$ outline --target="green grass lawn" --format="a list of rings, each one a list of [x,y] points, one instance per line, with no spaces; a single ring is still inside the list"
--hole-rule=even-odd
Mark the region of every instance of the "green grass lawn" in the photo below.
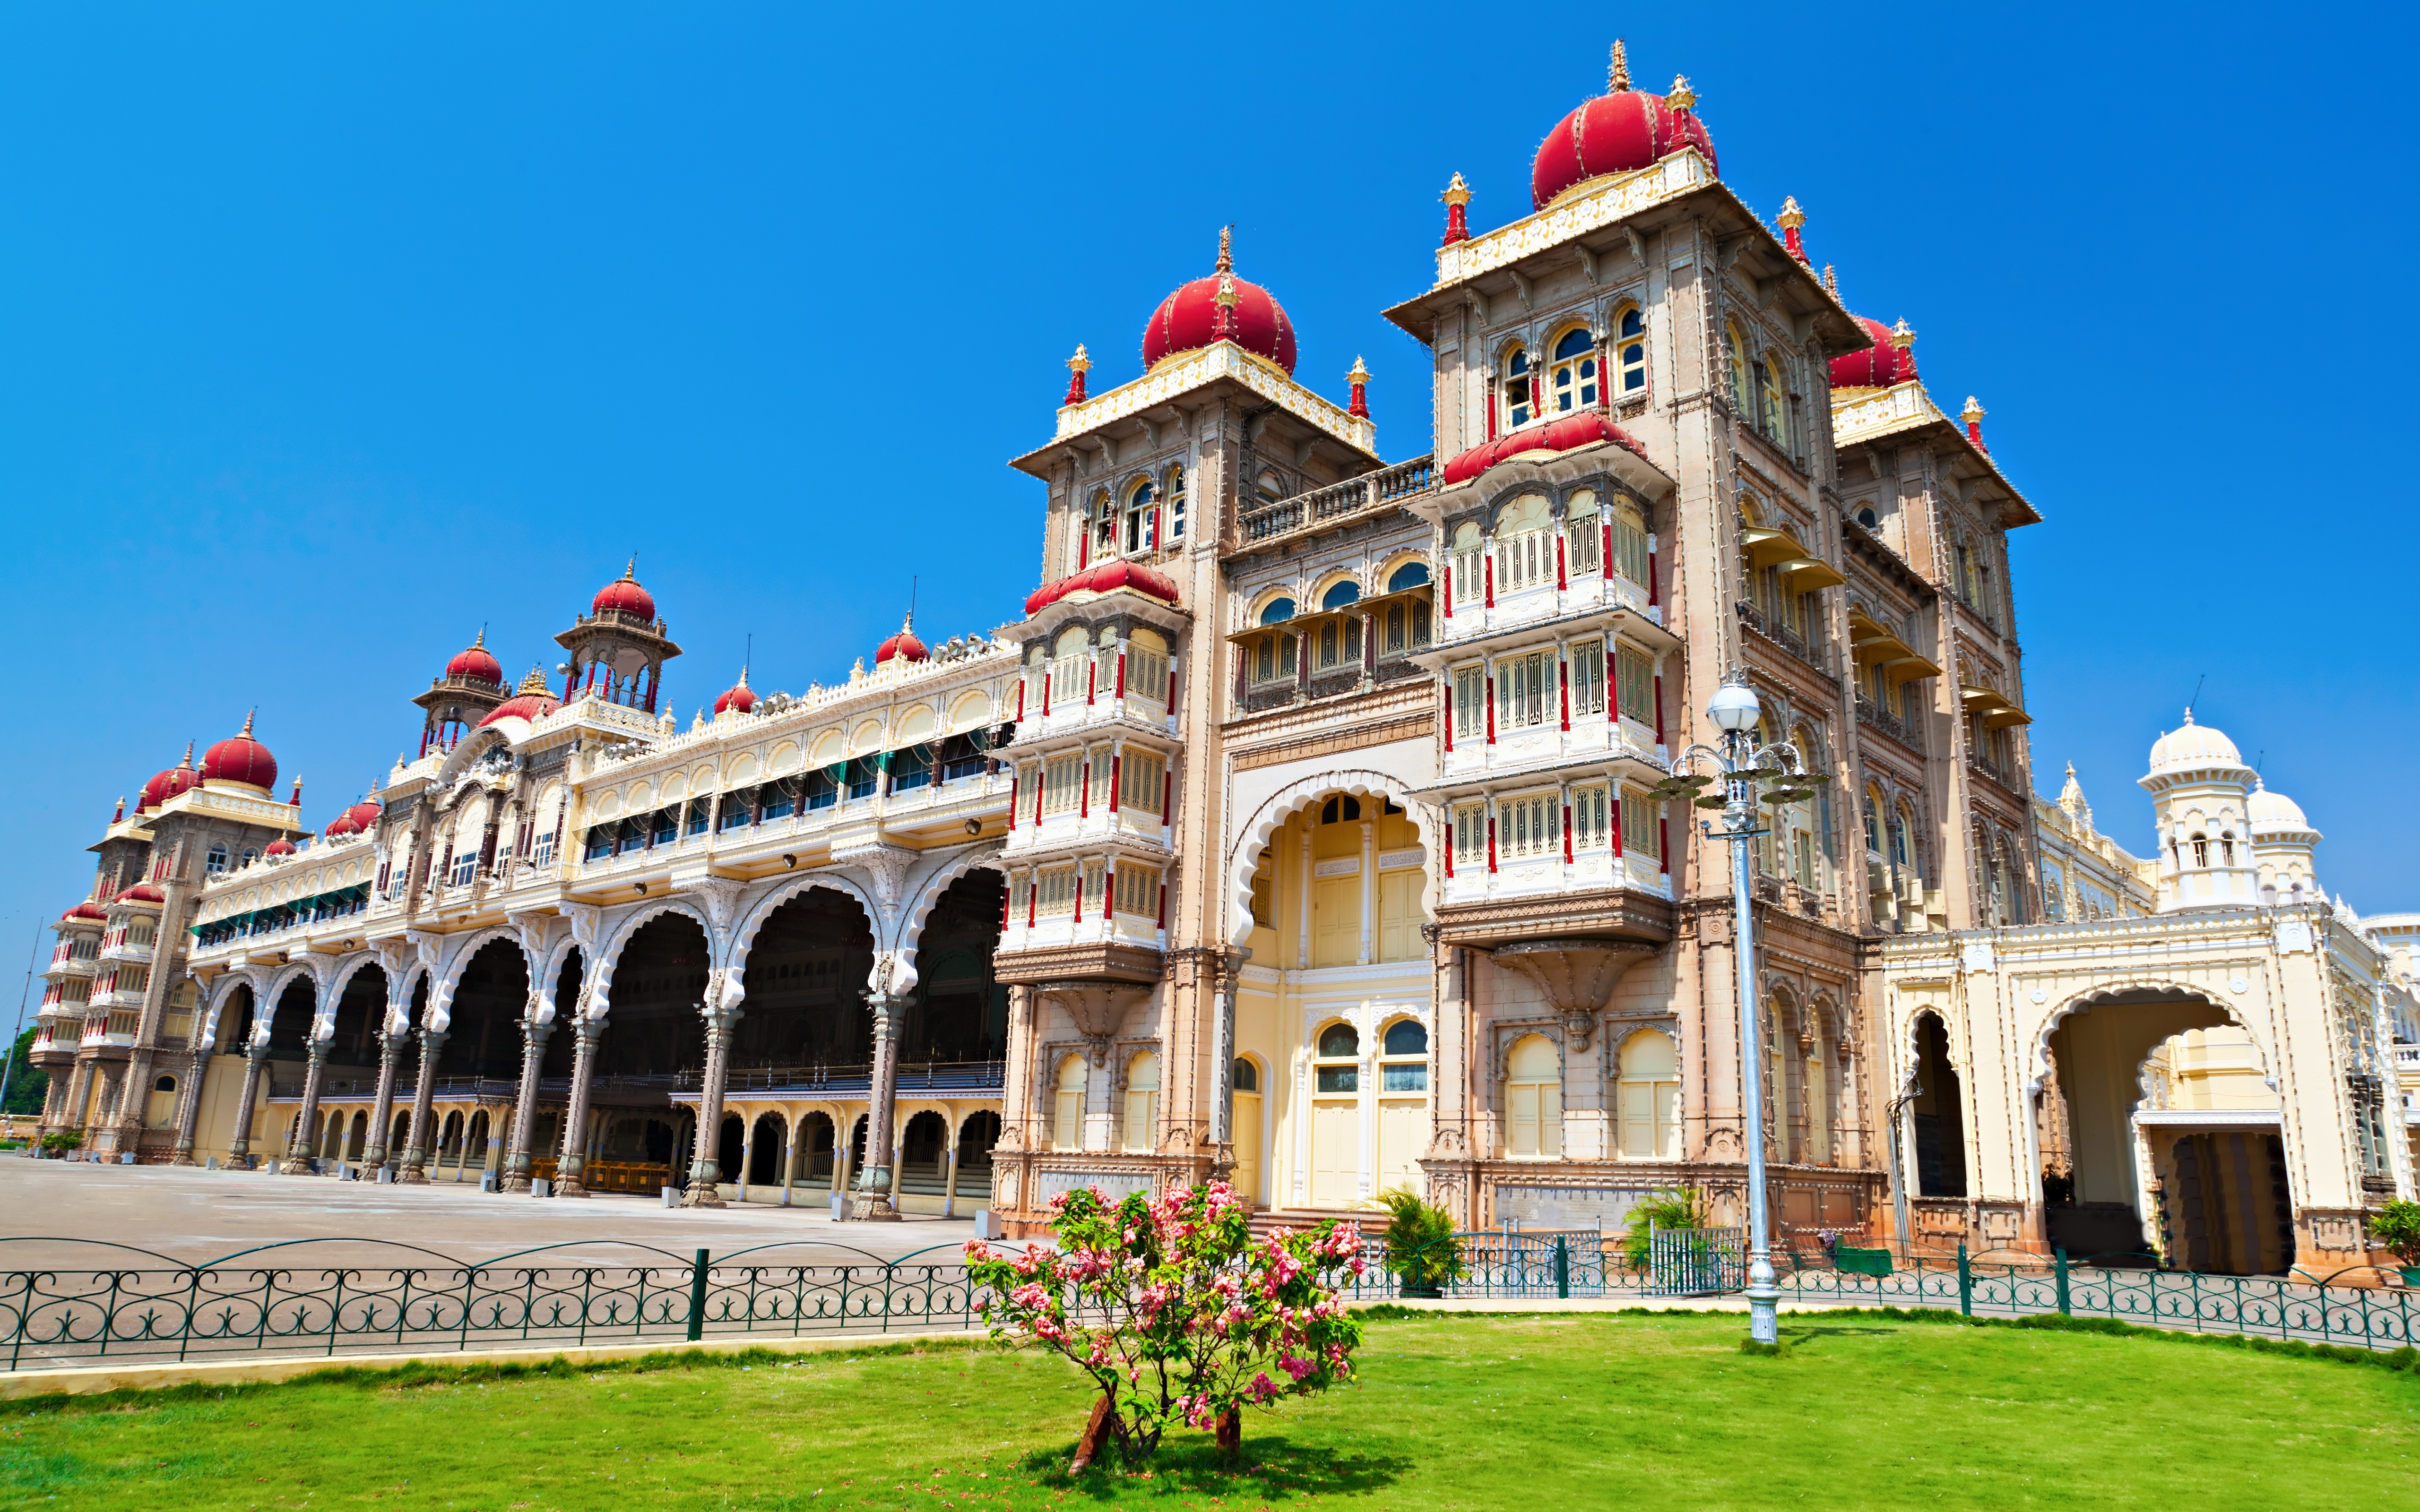
[[[0,1506],[88,1509],[408,1507],[498,1509],[667,1507],[1531,1507],[1559,1512],[1645,1503],[1670,1509],[1802,1504],[1835,1508],[2074,1504],[2165,1508],[2420,1505],[2420,1375],[2169,1340],[1846,1318],[1785,1318],[1786,1358],[1743,1357],[1737,1317],[1567,1315],[1373,1321],[1359,1386],[1279,1418],[1247,1417],[1247,1470],[1228,1477],[1201,1435],[1176,1434],[1149,1478],[1109,1469],[1070,1481],[1063,1471],[1090,1398],[1072,1370],[1041,1356],[966,1348],[470,1381],[315,1382],[81,1406],[0,1406]]]

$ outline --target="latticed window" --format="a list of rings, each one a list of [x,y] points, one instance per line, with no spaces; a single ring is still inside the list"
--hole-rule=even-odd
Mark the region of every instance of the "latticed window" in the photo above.
[[[1608,787],[1601,784],[1575,789],[1571,795],[1571,835],[1575,852],[1606,848],[1610,842],[1608,805]]]
[[[1124,550],[1129,554],[1150,551],[1157,545],[1154,537],[1154,486],[1148,480],[1137,485],[1128,497],[1125,516]]]
[[[1167,696],[1170,666],[1168,657],[1159,652],[1139,646],[1130,646],[1126,653],[1126,687],[1129,694],[1155,701],[1164,700]]]
[[[1543,499],[1523,499],[1505,514],[1496,544],[1496,586],[1498,594],[1510,594],[1554,583],[1556,577],[1555,546],[1556,535]]]
[[[1105,894],[1105,864],[1097,861],[1083,862],[1081,872],[1081,898],[1091,900],[1094,913],[1102,913]]]
[[[1564,534],[1567,542],[1569,574],[1575,579],[1600,575],[1603,539],[1602,523],[1595,494],[1584,491],[1574,496],[1568,504]]]
[[[1625,646],[1619,649],[1617,662],[1619,708],[1622,716],[1646,723],[1653,723],[1653,662],[1648,656]]]
[[[458,853],[454,860],[449,880],[453,886],[468,886],[475,877],[477,855],[475,850],[466,849]]]
[[[1661,806],[1639,789],[1625,787],[1621,790],[1620,820],[1623,853],[1657,857],[1662,856]]]
[[[1452,840],[1454,856],[1458,865],[1483,865],[1487,857],[1485,808],[1483,804],[1472,804],[1455,808],[1452,818]]]
[[[1575,644],[1570,649],[1568,660],[1573,715],[1603,716],[1606,708],[1606,680],[1605,647],[1602,641],[1592,640]]]
[[[1554,793],[1522,796],[1498,803],[1499,848],[1507,860],[1540,856],[1560,851],[1559,800]]]
[[[1621,502],[1613,510],[1610,521],[1610,566],[1615,574],[1643,588],[1648,585],[1650,577],[1650,541],[1643,520],[1633,506]]]
[[[1125,808],[1155,814],[1161,813],[1166,763],[1160,756],[1130,748],[1124,752],[1121,764],[1120,802]]]
[[[1556,659],[1551,653],[1541,652],[1505,659],[1497,664],[1499,725],[1506,730],[1534,726],[1547,720],[1554,707],[1553,684]]]
[[[1552,407],[1555,412],[1568,412],[1575,408],[1591,408],[1598,402],[1599,376],[1592,337],[1585,328],[1575,328],[1560,336],[1554,347],[1551,378]]]
[[[1033,910],[1038,917],[1052,917],[1069,914],[1073,911],[1077,872],[1074,867],[1060,867],[1042,870],[1037,876],[1037,893]]]
[[[1450,569],[1453,579],[1452,600],[1460,604],[1478,604],[1483,601],[1485,588],[1482,564],[1483,549],[1482,534],[1477,523],[1466,522],[1456,529],[1451,548]]]
[[[1116,871],[1115,911],[1120,914],[1149,918],[1156,916],[1160,874],[1157,869],[1121,862]]]
[[[1046,815],[1075,811],[1080,802],[1081,757],[1071,753],[1049,758],[1045,764],[1043,810]]]
[[[1786,449],[1789,445],[1786,394],[1779,362],[1768,357],[1759,370],[1759,404],[1761,426],[1767,436]]]
[[[1456,670],[1453,673],[1453,726],[1457,734],[1467,737],[1482,734],[1484,717],[1484,668],[1474,667]]]

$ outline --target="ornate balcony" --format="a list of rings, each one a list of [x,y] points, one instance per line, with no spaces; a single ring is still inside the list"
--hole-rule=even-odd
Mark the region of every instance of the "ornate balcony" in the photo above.
[[[1303,532],[1334,528],[1404,507],[1404,501],[1433,487],[1434,481],[1433,456],[1422,456],[1243,514],[1238,520],[1242,542],[1247,548],[1259,548]]]

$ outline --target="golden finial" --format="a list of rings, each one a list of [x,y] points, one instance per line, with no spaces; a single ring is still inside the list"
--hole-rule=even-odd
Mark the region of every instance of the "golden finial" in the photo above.
[[[1608,93],[1627,92],[1631,87],[1624,40],[1618,38],[1611,44],[1608,81]]]
[[[1891,333],[1893,346],[1902,351],[1910,350],[1917,335],[1902,316],[1896,324]]]
[[[1233,273],[1232,243],[1232,224],[1221,228],[1217,271],[1222,274]]]
[[[1697,102],[1697,99],[1684,75],[1677,75],[1667,97],[1667,103],[1672,110],[1690,110]]]
[[[1777,218],[1776,224],[1786,229],[1793,229],[1803,226],[1807,218],[1792,196],[1786,196],[1783,208]]]
[[[1442,202],[1450,207],[1466,206],[1472,195],[1462,176],[1456,171],[1441,198]]]
[[[1366,385],[1369,380],[1370,375],[1361,357],[1357,356],[1348,377],[1348,383],[1354,385]]]
[[[1960,416],[1961,421],[1972,426],[1988,413],[1979,404],[1976,396],[1970,394],[1965,401]]]
[[[635,581],[635,554],[633,552],[627,566],[623,581]]]
[[[1067,362],[1067,365],[1074,371],[1079,373],[1087,372],[1092,364],[1085,346],[1080,343],[1075,353]]]
[[[249,710],[239,738],[250,738],[253,733],[255,715],[257,709]]]
[[[1214,301],[1220,305],[1231,308],[1236,304],[1238,298],[1233,278],[1231,272],[1222,270]]]
[[[523,695],[547,695],[551,691],[547,676],[539,667],[535,664],[525,676],[518,691]]]
[[[480,649],[484,647],[484,624],[474,637],[474,645],[473,649]]]

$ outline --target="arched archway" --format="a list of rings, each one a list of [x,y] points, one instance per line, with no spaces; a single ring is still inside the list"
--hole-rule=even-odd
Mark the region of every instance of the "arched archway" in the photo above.
[[[1928,1011],[1918,1015],[1914,1026],[1916,1096],[1909,1104],[1916,1165],[1915,1185],[1917,1196],[1963,1198],[1966,1195],[1965,1130],[1962,1082],[1950,1056],[1947,1026],[1938,1015]]]
[[[753,935],[742,971],[742,1015],[734,1031],[730,1060],[735,1072],[801,1072],[823,1067],[866,1065],[872,1060],[872,1023],[863,1004],[866,981],[872,970],[875,944],[871,920],[854,896],[819,887],[807,888],[775,908]],[[618,987],[614,1015],[620,1017]]]
[[[352,971],[342,982],[333,1016],[333,1032],[329,1046],[323,1091],[355,1090],[353,1084],[375,1081],[379,1057],[379,1033],[385,1015],[389,980],[384,970],[374,963]]]
[[[520,1023],[528,1003],[527,960],[517,942],[508,937],[498,937],[482,944],[462,968],[453,995],[448,1034],[437,1062],[439,1077],[509,1080],[520,1076],[521,1057]]]

